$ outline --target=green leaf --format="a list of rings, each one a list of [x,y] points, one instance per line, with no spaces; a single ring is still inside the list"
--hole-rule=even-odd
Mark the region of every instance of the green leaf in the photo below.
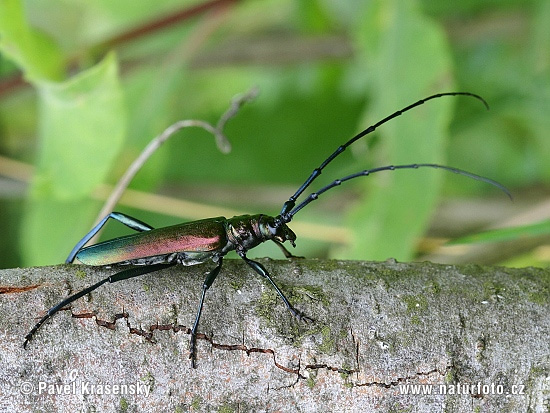
[[[374,90],[374,98],[362,127],[372,124],[406,105],[436,92],[452,90],[450,55],[443,31],[435,24],[422,15],[414,1],[396,1],[375,1],[365,14],[364,24],[360,29],[357,42],[364,55],[365,73],[369,73],[369,79]],[[354,235],[350,252],[346,254],[346,258],[383,260],[392,257],[405,261],[412,257],[416,240],[424,231],[430,214],[434,207],[442,178],[441,171],[423,170],[407,170],[400,172],[387,172],[365,179],[364,184],[369,186],[368,196],[352,212],[349,220],[350,228]],[[425,162],[442,163],[444,159],[444,151],[453,98],[446,97],[425,104],[384,125],[378,133],[380,143],[377,153],[376,165]]]
[[[34,196],[53,196],[60,199],[78,199],[89,195],[96,186],[104,181],[112,166],[113,161],[122,145],[126,129],[126,120],[123,102],[123,95],[119,85],[117,63],[114,54],[110,54],[101,63],[63,83],[39,83],[41,111],[41,150],[39,154],[38,166],[32,188]]]
[[[56,80],[60,79],[63,72],[63,60],[60,52],[56,44],[51,41],[47,36],[30,27],[26,21],[23,9],[23,3],[19,0],[2,0],[0,3],[0,51],[17,63],[21,70],[25,73],[26,77],[29,81],[48,80]]]
[[[115,56],[111,54],[97,65],[62,83],[38,83],[41,110],[40,135],[40,150],[38,154],[38,164],[32,182],[22,230],[21,242],[22,254],[26,265],[33,265],[59,262],[60,255],[66,254],[77,241],[74,234],[83,235],[90,226],[91,210],[84,208],[85,203],[95,205],[89,201],[92,191],[105,180],[122,145],[126,128],[126,119]]]

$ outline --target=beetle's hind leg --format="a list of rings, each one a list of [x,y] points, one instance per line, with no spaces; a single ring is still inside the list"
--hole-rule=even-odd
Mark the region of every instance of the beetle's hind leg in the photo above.
[[[311,322],[314,320],[309,317],[305,315],[294,307],[285,296],[281,290],[276,284],[270,276],[268,272],[263,265],[246,257],[246,254],[240,251],[239,254],[244,261],[256,271],[260,275],[268,280],[274,288],[279,296],[283,301],[285,305],[294,317],[300,321]]]
[[[151,230],[153,229],[153,227],[137,219],[125,214],[117,212],[112,212],[106,216],[79,241],[72,250],[64,263],[72,263],[78,253],[90,239],[94,237],[110,218],[114,219],[134,230],[140,232]]]
[[[166,264],[157,264],[130,268],[119,272],[107,277],[93,285],[83,290],[68,297],[48,310],[45,316],[40,319],[26,336],[23,345],[24,349],[25,348],[39,328],[50,318],[64,307],[96,289],[107,282],[111,283],[135,277],[156,271],[175,265],[175,263],[168,263]]]

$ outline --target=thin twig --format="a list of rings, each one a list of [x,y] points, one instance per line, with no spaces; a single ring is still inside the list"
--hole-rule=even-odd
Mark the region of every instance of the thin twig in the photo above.
[[[204,129],[214,135],[218,149],[225,154],[230,152],[231,146],[226,136],[224,135],[223,130],[228,120],[235,116],[242,105],[254,99],[258,94],[258,88],[255,87],[246,93],[233,98],[230,107],[221,117],[216,126],[201,120],[185,120],[179,121],[173,124],[150,142],[138,157],[128,168],[115,186],[96,219],[94,226],[104,217],[113,211],[120,198],[136,174],[142,167],[152,154],[166,141],[173,136],[179,130],[190,127],[199,127]],[[89,241],[94,243],[99,233]]]

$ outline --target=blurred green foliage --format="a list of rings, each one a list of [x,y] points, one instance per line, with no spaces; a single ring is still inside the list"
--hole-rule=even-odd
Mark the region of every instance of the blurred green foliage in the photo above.
[[[550,149],[550,3],[544,0],[464,1],[300,0],[225,1],[225,8],[200,12],[161,30],[141,30],[122,40],[116,37],[183,9],[212,2],[163,0],[154,2],[89,0],[7,1],[0,2],[0,80],[6,85],[21,71],[27,83],[0,90],[0,155],[35,165],[33,177],[25,193],[3,184],[0,223],[2,229],[0,267],[62,263],[68,252],[90,227],[101,205],[91,194],[100,183],[114,183],[146,144],[174,121],[191,118],[215,122],[228,106],[231,98],[257,84],[261,93],[255,102],[244,107],[225,129],[234,149],[229,155],[220,154],[205,131],[187,129],[159,150],[137,176],[130,187],[256,213],[277,214],[285,200],[328,155],[358,131],[414,101],[437,92],[459,90],[481,94],[492,107],[488,112],[474,98],[444,98],[432,101],[383,126],[378,132],[356,143],[327,168],[311,190],[349,173],[384,164],[427,162],[448,164],[494,178],[519,193],[535,186],[549,188],[550,170],[547,166]],[[296,216],[296,222],[323,223],[345,231],[348,242],[333,243],[330,233],[323,242],[298,234],[298,254],[356,259],[416,258],[418,238],[425,234],[439,201],[451,197],[496,198],[508,202],[494,188],[438,170],[381,173],[332,190]],[[119,208],[155,226],[169,225],[181,220],[131,208]],[[252,254],[279,257],[277,249],[264,245]],[[115,223],[104,237],[125,233]]]

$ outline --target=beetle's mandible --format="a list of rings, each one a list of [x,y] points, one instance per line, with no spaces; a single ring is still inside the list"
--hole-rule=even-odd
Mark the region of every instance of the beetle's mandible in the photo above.
[[[190,357],[193,368],[196,360],[196,336],[206,293],[221,270],[223,258],[232,249],[256,272],[268,280],[291,313],[299,320],[311,321],[308,317],[293,307],[262,264],[247,257],[246,252],[266,241],[272,241],[279,246],[287,258],[294,257],[282,244],[287,241],[295,247],[296,234],[286,225],[293,219],[294,215],[325,192],[347,181],[382,171],[402,169],[436,168],[445,170],[493,185],[511,196],[508,190],[498,182],[457,168],[429,163],[384,166],[366,170],[337,179],[308,196],[297,205],[297,200],[310,184],[321,174],[322,170],[349,146],[364,136],[373,132],[381,125],[411,109],[435,98],[460,95],[473,97],[488,105],[480,96],[466,92],[449,92],[436,94],[420,100],[390,115],[364,130],[339,147],[316,168],[292,196],[284,203],[280,213],[275,217],[261,214],[236,216],[228,219],[224,217],[211,218],[155,229],[142,221],[121,213],[113,212],[105,217],[77,243],[67,258],[66,263],[71,263],[76,260],[84,264],[97,266],[116,265],[128,265],[124,269],[67,298],[48,310],[25,337],[24,348],[43,323],[62,308],[108,282],[112,283],[160,270],[178,264],[189,266],[212,260],[217,265],[208,274],[204,282],[190,338]],[[137,232],[133,234],[105,241],[85,248],[86,243],[97,233],[111,217]]]

